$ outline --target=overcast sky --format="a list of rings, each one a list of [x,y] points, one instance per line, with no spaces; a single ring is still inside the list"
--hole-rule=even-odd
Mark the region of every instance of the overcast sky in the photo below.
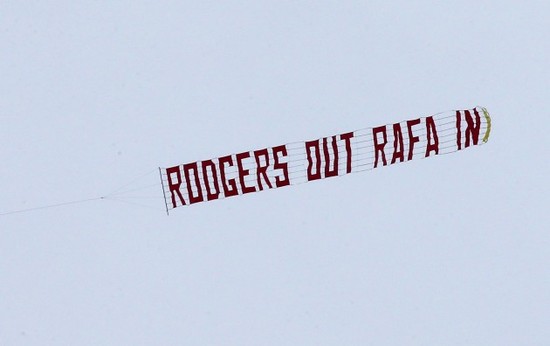
[[[0,345],[550,345],[550,243],[548,138],[550,87],[550,2],[542,1],[369,1],[1,1],[0,10],[0,213],[103,196],[119,189],[149,187],[120,201],[107,199],[0,216]],[[176,209],[166,217],[157,168],[295,141],[305,140],[476,105],[487,107],[494,122],[489,144],[456,153],[326,180]]]

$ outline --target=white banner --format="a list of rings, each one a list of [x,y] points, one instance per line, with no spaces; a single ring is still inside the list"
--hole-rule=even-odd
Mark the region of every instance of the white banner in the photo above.
[[[417,118],[388,125],[362,129],[304,142],[296,142],[189,163],[161,169],[161,178],[167,211],[182,206],[276,188],[368,170],[397,163],[449,153],[486,143],[490,135],[491,119],[486,109],[480,106],[469,110],[443,112],[430,116]]]

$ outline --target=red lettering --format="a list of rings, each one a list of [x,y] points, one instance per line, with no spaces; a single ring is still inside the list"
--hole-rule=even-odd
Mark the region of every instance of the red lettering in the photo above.
[[[242,153],[236,155],[236,156],[239,175],[239,179],[241,187],[243,194],[251,193],[256,191],[256,188],[252,186],[253,187],[246,186],[245,181],[245,177],[249,175],[249,170],[244,168],[243,164],[243,160],[250,157],[250,153],[248,152],[244,152]]]
[[[473,145],[477,145],[479,140],[480,126],[481,122],[479,113],[478,113],[477,109],[474,109],[475,119],[475,124],[470,112],[471,111],[465,111],[465,118],[467,126],[465,133],[465,148],[470,147],[470,139],[473,143]]]
[[[404,148],[402,130],[400,124],[401,123],[395,123],[394,125],[393,123],[394,145],[394,150],[391,162],[391,164],[394,164],[398,158],[400,162],[404,162]]]
[[[223,188],[225,197],[229,197],[238,195],[238,191],[235,179],[231,179],[227,180],[225,172],[225,164],[228,164],[228,166],[233,166],[233,161],[231,155],[219,158],[220,174]]]
[[[211,160],[202,161],[202,166],[203,178],[208,201],[215,200],[219,198],[220,191],[219,186],[216,167],[215,163]],[[210,182],[208,172],[209,167],[212,175],[214,189],[213,193],[211,190]]]
[[[325,178],[331,177],[338,176],[338,149],[337,140],[336,136],[332,136],[332,151],[334,156],[333,167],[331,171],[330,167],[330,163],[331,159],[328,147],[328,142],[327,138],[323,138],[323,148],[325,163]]]
[[[182,204],[182,205],[186,205],[185,201],[181,193],[180,189],[181,183],[182,185],[181,172],[179,166],[175,166],[166,169],[169,190],[171,194],[171,197],[173,208],[177,208],[176,198],[176,194]],[[177,175],[176,176],[176,182],[172,178],[173,174]]]
[[[457,110],[456,113],[456,119],[457,137],[457,150],[461,150],[462,149],[461,142],[461,116],[460,111]]]
[[[351,173],[352,169],[352,156],[351,141],[350,139],[354,137],[354,136],[353,132],[345,133],[345,134],[340,135],[340,139],[345,141],[346,152],[347,156],[346,170],[346,174],[347,174]]]
[[[256,168],[257,182],[259,190],[263,190],[262,177],[271,190],[272,186],[267,173],[267,169],[269,166],[269,155],[267,149],[262,149],[260,150],[256,150],[254,153],[257,169]],[[262,156],[265,163],[265,165],[262,165],[260,159]]]
[[[193,163],[185,164],[183,167],[183,169],[186,181],[189,198],[189,203],[192,204],[204,201],[203,195],[202,188],[199,178],[197,161]],[[193,191],[191,182],[190,173],[192,170],[194,177],[194,181],[197,192],[196,196],[193,195]]]
[[[307,157],[308,163],[308,167],[307,171],[308,181],[316,180],[321,178],[321,166],[320,153],[319,140],[312,140],[314,141],[309,141],[305,143]],[[316,173],[313,173],[313,159],[311,156],[310,148],[313,148],[315,152],[315,159]]]
[[[419,124],[420,123],[420,119],[413,119],[415,120],[411,120],[407,121],[408,132],[409,138],[409,147],[408,160],[412,160],[414,152],[413,153],[415,143],[419,142],[419,137],[413,135],[413,131],[412,127]]]
[[[426,157],[430,156],[430,152],[435,151],[436,156],[439,152],[439,143],[435,122],[432,116],[426,118],[427,143],[426,152],[425,157]],[[433,144],[432,141],[432,137],[433,139]]]
[[[285,145],[281,145],[276,147],[273,147],[274,167],[275,170],[282,170],[283,174],[283,180],[279,176],[275,177],[276,185],[277,187],[281,187],[285,186],[290,185],[290,181],[288,169],[288,164],[285,162],[279,162],[279,154],[282,154],[283,158],[287,156],[287,150]]]
[[[375,156],[374,167],[375,169],[378,165],[379,155],[380,152],[381,154],[382,161],[384,166],[388,165],[387,164],[387,163],[385,155],[384,148],[387,143],[387,139],[386,126],[382,126],[374,128],[373,129],[373,136]],[[378,143],[378,134],[382,132],[383,138],[383,143]]]

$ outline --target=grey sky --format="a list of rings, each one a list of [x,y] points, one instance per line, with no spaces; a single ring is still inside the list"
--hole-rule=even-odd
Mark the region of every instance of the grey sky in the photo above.
[[[0,345],[12,345],[545,345],[550,344],[550,298],[548,190],[548,133],[550,3],[542,1],[459,1],[451,3],[435,1],[323,1],[201,2],[147,1],[3,1],[0,5],[0,212],[102,196],[138,177],[135,186],[154,185],[143,198],[130,200],[153,208],[106,200],[0,217]],[[478,106],[488,107],[494,121],[490,143],[479,148],[348,176],[177,209],[166,218],[156,168],[403,120],[447,110]]]

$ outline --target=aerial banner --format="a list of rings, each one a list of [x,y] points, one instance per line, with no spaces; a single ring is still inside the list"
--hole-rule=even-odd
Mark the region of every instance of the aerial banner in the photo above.
[[[292,185],[369,170],[398,163],[450,153],[486,143],[489,137],[491,128],[491,119],[487,110],[481,106],[474,109],[450,111],[376,127],[361,129],[303,142],[296,142],[223,156],[159,169],[167,211],[178,207]]]

